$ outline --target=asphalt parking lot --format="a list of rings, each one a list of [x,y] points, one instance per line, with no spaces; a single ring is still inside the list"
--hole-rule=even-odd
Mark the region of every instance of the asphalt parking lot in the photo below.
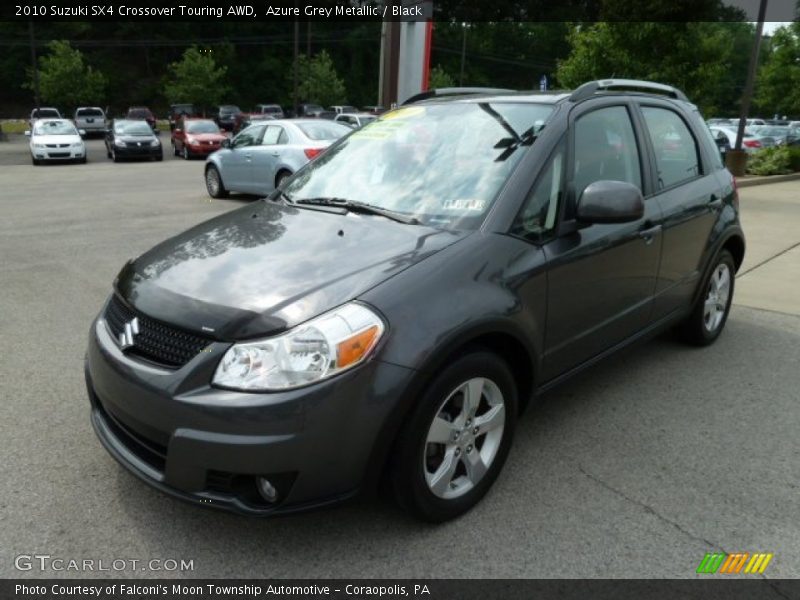
[[[800,180],[741,190],[743,220],[750,247],[727,329],[716,345],[702,350],[685,348],[667,335],[623,353],[546,396],[522,416],[509,460],[493,490],[474,511],[459,520],[435,527],[415,522],[388,503],[369,499],[342,507],[286,518],[255,520],[206,510],[165,497],[127,474],[102,448],[92,432],[83,379],[83,359],[89,325],[110,290],[111,281],[125,261],[172,234],[254,199],[209,200],[202,181],[202,161],[172,160],[164,133],[165,162],[114,164],[105,158],[101,140],[90,141],[89,164],[32,167],[22,137],[0,145],[0,341],[4,350],[0,368],[3,415],[0,424],[1,531],[0,577],[92,576],[98,573],[16,571],[13,557],[22,554],[44,554],[67,559],[193,559],[193,572],[112,571],[103,575],[198,577],[523,577],[690,578],[706,552],[774,552],[767,578],[796,577],[800,574],[800,292]]]

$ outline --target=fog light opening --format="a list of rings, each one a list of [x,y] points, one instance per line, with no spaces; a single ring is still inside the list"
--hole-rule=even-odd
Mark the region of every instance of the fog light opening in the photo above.
[[[278,499],[278,491],[268,479],[264,477],[257,477],[256,482],[257,488],[261,496],[269,503],[275,503]]]

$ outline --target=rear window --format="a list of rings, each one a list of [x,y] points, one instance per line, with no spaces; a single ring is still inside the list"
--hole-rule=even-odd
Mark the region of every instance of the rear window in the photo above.
[[[697,126],[697,128],[701,133],[702,141],[706,144],[708,152],[711,157],[711,166],[715,169],[722,169],[724,166],[719,149],[715,140],[715,136],[698,111],[694,111],[692,114]]]
[[[303,133],[307,137],[312,140],[318,141],[329,140],[335,140],[350,132],[351,129],[343,125],[331,122],[320,122],[318,123],[298,123],[297,126]]]
[[[701,174],[700,162],[695,139],[688,127],[678,114],[668,109],[644,106],[642,112],[650,136],[655,154],[659,181],[659,188],[667,188],[693,178]]]
[[[95,108],[83,108],[76,111],[76,116],[83,117],[102,117],[103,113],[101,109]]]
[[[54,109],[39,109],[34,111],[34,118],[59,118],[60,116],[59,112]]]

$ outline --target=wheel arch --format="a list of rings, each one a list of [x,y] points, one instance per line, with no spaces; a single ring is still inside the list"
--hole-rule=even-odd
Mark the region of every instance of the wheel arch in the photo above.
[[[442,344],[433,352],[424,369],[418,370],[407,388],[404,400],[392,412],[385,422],[374,446],[367,467],[365,481],[370,485],[382,482],[387,472],[387,466],[391,458],[391,450],[396,444],[400,431],[425,390],[429,386],[445,365],[459,357],[474,350],[484,350],[499,355],[508,365],[517,387],[518,397],[518,413],[522,414],[529,404],[535,389],[535,376],[539,365],[536,351],[508,326],[483,326],[463,333]]]

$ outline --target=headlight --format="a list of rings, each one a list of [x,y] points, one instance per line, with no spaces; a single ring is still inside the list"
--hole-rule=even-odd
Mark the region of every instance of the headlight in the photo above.
[[[117,139],[114,140],[114,145],[118,147],[125,147],[126,145],[124,141]]]
[[[383,322],[372,310],[360,304],[350,303],[298,326],[282,335],[258,341],[234,344],[225,354],[216,370],[213,380],[214,385],[248,391],[284,390],[297,387],[325,379],[358,365],[366,359],[377,344],[385,330]]]
[[[34,143],[33,146],[35,148],[45,148],[45,144],[41,143]]]
[[[155,139],[150,142],[150,146],[155,147],[156,147],[160,145],[160,141],[156,139]]]
[[[186,143],[192,145],[196,144],[197,142],[197,140],[195,138],[191,137],[187,137],[186,139]]]
[[[83,143],[81,142],[74,142],[72,145],[72,147],[77,148],[83,147]]]

